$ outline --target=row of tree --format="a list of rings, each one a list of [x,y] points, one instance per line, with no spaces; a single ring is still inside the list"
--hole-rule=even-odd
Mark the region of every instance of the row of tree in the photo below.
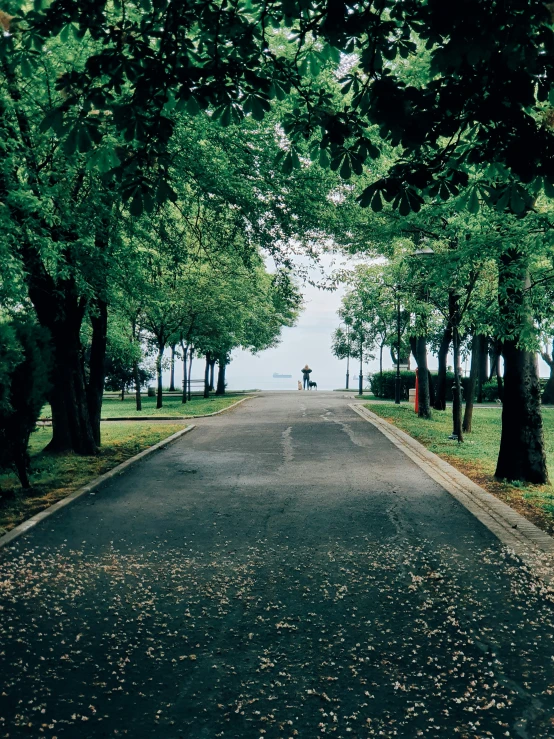
[[[552,210],[549,201],[538,199],[524,226],[520,219],[485,209],[481,212],[457,214],[443,203],[426,204],[419,213],[400,220],[393,211],[379,213],[379,239],[373,243],[371,253],[383,256],[372,264],[361,264],[337,276],[348,286],[338,314],[344,324],[333,333],[333,352],[341,359],[348,355],[364,361],[378,357],[382,375],[384,350],[389,350],[395,366],[400,349],[400,364],[409,365],[410,354],[414,356],[420,377],[419,415],[429,419],[432,407],[440,411],[446,408],[448,354],[453,353],[453,432],[460,443],[472,429],[473,400],[483,401],[483,384],[495,379],[503,406],[502,436],[496,473],[501,478],[546,482],[547,476],[542,427],[538,355],[550,366],[550,375],[542,392],[542,403],[554,403],[554,365],[549,349],[554,340],[553,250],[550,235]],[[465,411],[462,406],[462,357],[471,355],[470,375],[465,394]],[[438,359],[437,379],[432,383],[426,360],[430,350]],[[504,359],[504,378],[500,370],[500,357]]]

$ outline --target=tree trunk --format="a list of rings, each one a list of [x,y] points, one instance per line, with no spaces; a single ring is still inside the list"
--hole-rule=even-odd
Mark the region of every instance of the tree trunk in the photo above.
[[[187,367],[188,351],[188,347],[182,343],[181,344],[183,367],[183,379],[182,398],[182,402],[184,405],[187,401]]]
[[[140,379],[139,364],[136,360],[133,364],[133,371],[135,386],[135,391],[136,411],[142,411],[141,394]]]
[[[381,344],[380,347],[379,361],[380,371],[380,378],[381,386],[382,388],[383,378],[383,344]]]
[[[215,383],[214,379],[215,369],[216,358],[214,357],[210,359],[210,370],[209,391],[213,391],[215,387]]]
[[[548,482],[540,401],[540,387],[536,354],[519,347],[517,337],[503,342],[502,351],[504,362],[504,398],[502,414],[502,434],[495,476],[501,479],[514,480],[542,484]],[[499,264],[499,304],[500,316],[507,324],[508,328],[512,328],[514,315],[518,320],[518,329],[532,328],[532,317],[530,309],[526,302],[526,293],[530,283],[526,262],[516,250],[512,249],[501,256]]]
[[[410,337],[410,343],[417,366],[418,370],[418,384],[419,388],[418,399],[418,417],[429,419],[431,418],[429,372],[427,364],[427,350],[426,339],[424,336]]]
[[[483,403],[483,384],[487,381],[489,376],[488,355],[488,336],[480,334],[478,337],[478,343],[479,345],[477,349],[479,357],[479,361],[477,385],[477,403]]]
[[[457,437],[458,443],[463,442],[462,419],[462,400],[461,377],[460,354],[460,347],[459,324],[460,320],[459,309],[459,301],[457,296],[454,292],[450,291],[449,296],[449,308],[450,322],[452,326],[452,334],[454,373],[453,400],[452,412],[453,428],[453,435]]]
[[[124,383],[121,387],[121,401],[124,401],[125,397],[125,387]]]
[[[474,333],[472,339],[472,350],[469,383],[467,393],[463,423],[463,431],[467,433],[472,433],[472,422],[474,403],[475,391],[478,381],[482,376],[483,365],[481,352],[483,347],[482,336]]]
[[[170,383],[169,390],[174,392],[175,388],[175,358],[176,346],[174,343],[171,347],[170,373]]]
[[[24,450],[15,453],[14,458],[14,464],[17,476],[23,489],[28,490],[32,487],[28,476],[28,466],[27,445],[25,445]]]
[[[101,414],[105,377],[105,363],[107,343],[107,334],[108,314],[107,303],[102,300],[96,300],[96,313],[91,315],[92,337],[89,365],[89,378],[87,388],[87,400],[94,439],[97,446],[101,444]],[[122,401],[124,398],[124,386],[122,392]]]
[[[189,360],[188,383],[188,399],[190,402],[191,398],[191,385],[192,371],[192,367],[194,348],[192,345],[189,349]]]
[[[545,388],[542,398],[542,404],[554,404],[554,344],[553,342],[552,350],[552,354],[549,354],[548,351],[540,352],[543,359],[549,367],[550,371],[550,375]]]
[[[84,372],[79,334],[75,331],[72,336],[69,332],[60,334],[53,335],[54,355],[53,385],[50,398],[52,416],[53,436],[46,449],[52,452],[74,451],[79,454],[92,455],[97,454],[97,446],[88,410]]]
[[[443,333],[438,353],[438,369],[434,407],[437,410],[446,410],[447,375],[447,358],[452,338],[452,330],[448,324]]]
[[[209,379],[210,372],[210,352],[207,352],[205,356],[205,361],[204,384],[204,389],[203,398],[209,398],[210,386],[210,377]]]
[[[165,347],[162,345],[158,345],[158,353],[156,359],[157,388],[157,397],[156,408],[158,409],[163,407],[163,396],[162,373],[162,362],[164,350]]]
[[[216,395],[224,395],[226,391],[225,388],[225,383],[226,363],[225,359],[220,359],[218,362],[218,375],[217,382]]]

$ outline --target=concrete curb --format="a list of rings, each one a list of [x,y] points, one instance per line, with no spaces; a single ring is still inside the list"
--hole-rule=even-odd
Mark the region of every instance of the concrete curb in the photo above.
[[[41,521],[50,516],[62,508],[88,493],[92,492],[101,487],[104,483],[122,473],[128,468],[155,452],[176,441],[194,429],[196,425],[191,425],[186,428],[175,433],[116,466],[107,472],[96,478],[86,485],[80,488],[61,500],[41,511],[17,526],[0,538],[0,549],[28,531]]]
[[[496,497],[475,483],[454,467],[430,451],[420,443],[404,432],[360,404],[349,404],[350,408],[373,425],[457,500],[494,534],[500,541],[511,549],[523,560],[536,570],[537,556],[540,558],[543,571],[536,573],[551,585],[554,581],[554,539]]]
[[[252,395],[242,398],[234,403],[221,410],[209,414],[186,416],[168,416],[114,417],[109,417],[101,419],[101,422],[134,421],[140,422],[143,421],[173,421],[177,423],[181,422],[185,422],[191,419],[195,419],[206,418],[222,414],[230,410],[240,404],[257,396]],[[37,422],[37,425],[44,426],[51,426],[51,420],[47,421],[41,421]]]

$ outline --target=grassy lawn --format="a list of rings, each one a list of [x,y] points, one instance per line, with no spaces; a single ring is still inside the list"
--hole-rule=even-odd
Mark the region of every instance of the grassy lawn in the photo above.
[[[123,401],[112,398],[104,398],[102,408],[102,418],[134,417],[139,418],[147,416],[157,416],[186,417],[209,414],[227,408],[245,395],[229,393],[224,396],[213,396],[207,399],[200,397],[194,397],[184,405],[179,396],[163,398],[163,405],[162,409],[156,409],[156,398],[142,398],[142,411],[137,413],[134,399],[131,395]],[[45,405],[40,418],[51,418],[50,407]]]
[[[30,447],[32,473],[31,478],[32,490],[24,494],[14,474],[0,474],[0,527],[9,530],[36,513],[58,501],[96,477],[141,451],[184,428],[183,423],[114,422],[102,425],[102,446],[100,454],[96,457],[81,457],[72,453],[56,455],[44,454],[43,450],[51,437],[51,427],[40,428],[31,436]]]
[[[439,456],[446,460],[484,488],[498,497],[546,531],[554,534],[554,489],[552,485],[542,486],[503,483],[493,479],[500,442],[501,422],[501,408],[475,408],[473,420],[473,433],[465,435],[465,442],[460,444],[447,438],[452,432],[451,408],[443,412],[433,411],[433,420],[427,421],[417,418],[411,405],[405,403],[400,406],[390,403],[370,403],[365,406],[376,414],[393,423]],[[543,408],[543,417],[548,466],[551,479],[554,475],[554,408]]]

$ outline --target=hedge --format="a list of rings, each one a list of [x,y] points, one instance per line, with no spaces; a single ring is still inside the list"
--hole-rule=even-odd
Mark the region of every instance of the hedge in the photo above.
[[[382,375],[375,373],[369,377],[371,390],[372,394],[379,398],[395,400],[395,394],[396,370],[385,370]],[[409,394],[409,389],[415,388],[416,371],[401,371],[400,375],[401,381],[401,399],[408,400]],[[483,400],[486,402],[496,402],[498,395],[498,389],[496,380],[483,384]],[[453,372],[447,372],[447,378],[446,397],[447,401],[452,401],[452,387],[454,383],[454,376]],[[469,381],[469,377],[464,377],[462,380],[463,398],[467,396]],[[431,376],[436,388],[437,372],[431,372]]]

